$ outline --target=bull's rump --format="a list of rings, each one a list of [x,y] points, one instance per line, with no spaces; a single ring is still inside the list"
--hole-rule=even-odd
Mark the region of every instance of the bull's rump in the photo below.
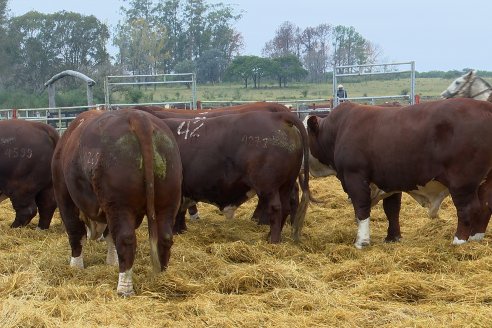
[[[4,190],[7,194],[11,194],[20,188],[25,189],[30,187],[37,190],[41,190],[51,183],[51,174],[50,165],[54,149],[58,140],[58,133],[50,126],[43,123],[20,120],[0,121],[0,188],[5,187],[10,190]],[[6,186],[13,183],[20,185],[14,188]]]
[[[380,188],[387,191],[409,191],[434,179],[442,181],[447,185],[451,183],[461,184],[460,179],[467,179],[474,183],[485,178],[492,165],[492,128],[492,105],[482,102],[457,99],[456,101],[438,102],[431,102],[399,109],[380,108],[376,109],[353,108],[346,112],[345,120],[340,120],[334,154],[335,166],[343,171],[366,170],[370,180]]]
[[[65,182],[67,188],[74,203],[89,217],[93,219],[97,217],[100,208],[117,206],[123,210],[130,210],[138,216],[145,214],[147,201],[145,194],[145,184],[143,158],[138,139],[128,122],[128,116],[117,114],[107,113],[101,113],[89,114],[90,119],[83,116],[73,123],[75,128],[70,131],[64,146],[66,148],[61,159]],[[152,140],[154,163],[154,183],[156,207],[166,207],[169,203],[173,204],[179,202],[181,170],[179,166],[180,161],[175,142],[172,137],[171,133],[165,124],[154,118],[151,122],[153,127]],[[175,194],[169,196],[169,190],[177,186]]]

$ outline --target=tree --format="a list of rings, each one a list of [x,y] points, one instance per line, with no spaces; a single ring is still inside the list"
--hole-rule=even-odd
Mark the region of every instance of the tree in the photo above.
[[[215,49],[211,49],[204,52],[197,60],[197,70],[198,82],[209,82],[216,83],[221,82],[222,77],[226,67],[226,63],[224,58],[219,50]]]
[[[301,53],[300,30],[297,26],[290,22],[286,21],[278,28],[274,37],[272,40],[267,42],[263,50],[264,55],[271,58],[290,55],[294,55],[299,59]]]
[[[339,25],[334,28],[333,35],[333,43],[334,51],[332,59],[334,65],[338,66],[347,65],[356,65],[369,63],[369,60],[375,60],[374,51],[374,47],[355,30],[354,27],[347,27]]]
[[[288,81],[293,80],[299,80],[305,77],[308,73],[302,66],[302,64],[298,58],[294,55],[288,55],[286,56],[278,57],[273,59],[274,64],[272,69],[278,81],[279,87],[286,87]]]
[[[96,72],[99,66],[104,66],[109,60],[109,56],[106,50],[106,42],[109,36],[107,25],[101,23],[93,16],[84,16],[77,13],[72,13],[63,11],[52,14],[43,14],[33,11],[21,16],[15,17],[10,20],[7,35],[14,45],[11,50],[14,59],[11,84],[33,90],[39,90],[43,88],[43,83],[53,75],[63,70],[69,69],[81,71],[87,74]],[[70,82],[64,80],[65,84]]]
[[[176,65],[190,60],[194,62],[198,69],[211,64],[218,65],[220,76],[213,77],[208,73],[206,77],[198,79],[209,81],[220,81],[224,70],[223,66],[229,64],[242,45],[242,36],[232,28],[232,23],[240,17],[230,6],[219,3],[211,5],[204,0],[161,0],[156,4],[149,0],[125,0],[130,8],[122,8],[125,19],[120,22],[114,42],[120,49],[119,56],[120,63],[130,71],[135,72],[142,70],[143,65],[136,56],[145,55],[137,52],[136,45],[142,46],[141,40],[128,38],[143,28],[143,21],[136,25],[134,21],[141,20],[147,21],[147,29],[154,32],[154,39],[157,39],[157,31],[161,34],[159,51],[154,51],[154,62],[165,72],[176,71]],[[202,68],[200,72],[211,71]],[[149,42],[156,45],[156,42]]]

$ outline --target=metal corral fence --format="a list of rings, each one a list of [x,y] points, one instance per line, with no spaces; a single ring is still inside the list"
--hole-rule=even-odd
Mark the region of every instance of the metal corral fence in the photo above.
[[[0,109],[0,120],[17,119],[22,119],[43,122],[52,125],[61,134],[66,130],[70,122],[74,120],[78,114],[88,110],[96,108],[101,109],[106,109],[105,104],[97,104],[93,106],[75,106],[67,107],[45,108],[15,109]],[[290,108],[302,118],[313,110],[321,113],[328,112],[331,108],[331,99],[312,99],[308,100],[294,100],[272,101],[270,102],[280,103]],[[111,110],[138,105],[146,105],[161,106],[165,108],[179,108],[185,110],[190,110],[194,107],[192,102],[154,102],[150,103],[131,103],[111,105]],[[197,103],[199,108],[206,109],[210,109],[257,102],[255,101],[205,101]]]
[[[16,109],[0,109],[0,120],[13,119],[22,119],[41,122],[52,125],[61,134],[65,131],[71,121],[75,119],[77,115],[83,112],[96,107],[100,108],[104,105],[97,105],[93,106],[76,106],[68,107],[46,108]]]

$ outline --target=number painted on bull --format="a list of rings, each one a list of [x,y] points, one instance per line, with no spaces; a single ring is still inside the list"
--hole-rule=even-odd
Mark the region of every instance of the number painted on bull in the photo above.
[[[96,165],[97,164],[99,160],[100,154],[99,152],[87,152],[86,155],[86,163],[92,166]]]
[[[268,148],[269,138],[262,138],[258,136],[250,136],[244,135],[242,138],[242,142],[248,144],[246,145],[251,145],[256,147],[267,148]]]
[[[179,135],[183,135],[184,133],[184,139],[187,140],[189,136],[189,138],[201,136],[197,133],[200,128],[204,126],[205,117],[196,117],[195,120],[190,120],[184,121],[179,125],[177,129],[177,134]]]
[[[21,147],[9,147],[4,150],[4,155],[9,158],[14,159],[28,159],[32,158],[33,153],[31,148]]]
[[[283,148],[290,152],[294,151],[300,147],[300,143],[295,139],[289,138],[286,132],[280,130],[274,131],[271,137],[264,137],[248,135],[243,135],[241,141],[247,145],[256,147],[267,148],[273,146]]]

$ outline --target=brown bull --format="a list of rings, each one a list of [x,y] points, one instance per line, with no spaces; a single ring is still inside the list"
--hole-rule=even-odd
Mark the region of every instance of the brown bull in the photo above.
[[[335,171],[344,189],[352,200],[359,228],[355,246],[361,248],[370,244],[369,226],[370,210],[374,201],[371,197],[371,191],[378,190],[377,197],[384,198],[383,206],[389,220],[387,240],[396,240],[400,238],[399,215],[401,192],[408,192],[422,203],[439,204],[449,191],[457,209],[458,224],[453,244],[465,243],[471,235],[476,240],[476,234],[485,229],[478,224],[484,210],[479,198],[479,189],[491,172],[492,166],[492,104],[469,99],[455,99],[423,103],[396,109],[345,103],[339,106],[323,119],[312,117],[308,120],[308,127],[311,154],[320,162]],[[480,198],[485,199],[491,195],[484,190],[480,190]]]
[[[180,204],[182,177],[182,168],[178,147],[168,127],[160,120],[145,112],[128,110],[121,110],[108,112],[91,111],[80,114],[63,135],[55,151],[52,166],[55,194],[59,205],[60,213],[68,234],[72,254],[71,266],[83,268],[82,247],[88,225],[91,238],[97,238],[107,222],[110,231],[106,239],[108,243],[107,263],[119,265],[119,278],[117,290],[119,294],[128,295],[133,294],[132,271],[136,248],[135,230],[141,223],[145,214],[148,219],[148,224],[152,263],[156,271],[165,269],[168,264],[172,242],[172,227]],[[114,246],[118,257],[116,262]],[[102,225],[101,231],[96,229]]]
[[[38,229],[48,229],[56,206],[51,175],[51,161],[55,147],[59,139],[57,131],[49,125],[43,123],[20,120],[0,121],[0,202],[9,197],[16,214],[12,227],[26,226],[39,211],[39,218]]]
[[[183,118],[187,119],[204,118],[208,118],[234,114],[241,114],[251,112],[280,112],[289,113],[293,117],[297,117],[287,107],[281,104],[272,102],[256,102],[252,103],[244,104],[234,106],[203,110],[185,110],[167,109],[157,106],[139,106],[133,107],[139,110],[147,111],[158,117],[163,119],[168,118]],[[251,218],[261,224],[269,224],[269,220],[263,199],[260,199]],[[290,205],[291,211],[290,215],[291,221],[294,219],[299,203],[297,183],[291,193]],[[195,207],[190,207],[190,217],[198,217],[196,206],[191,205]],[[224,213],[230,220],[234,215],[234,210],[228,207],[228,211]],[[182,230],[186,227],[184,226],[177,230]],[[194,203],[185,203],[184,206]]]
[[[249,112],[214,117],[180,118],[167,118],[162,120],[171,128],[177,140],[182,158],[184,179],[183,186],[183,195],[189,199],[215,204],[226,213],[233,210],[254,195],[258,195],[261,211],[270,224],[270,242],[276,243],[280,242],[281,231],[287,215],[291,214],[291,196],[304,156],[308,155],[307,135],[302,123],[292,113]],[[309,169],[307,164],[305,170],[306,177],[301,186],[303,192],[301,202],[294,221],[294,238],[298,237],[298,230],[305,215],[309,196],[308,182],[309,176]],[[175,232],[181,232],[184,228],[184,211],[176,219]]]

